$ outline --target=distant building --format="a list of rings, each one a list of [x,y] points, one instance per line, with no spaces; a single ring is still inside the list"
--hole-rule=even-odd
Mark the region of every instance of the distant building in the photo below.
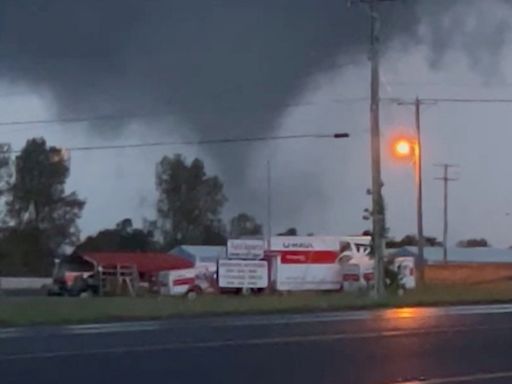
[[[495,248],[491,247],[469,248],[449,247],[447,254],[449,263],[512,263],[512,250],[510,249]],[[424,258],[428,264],[443,263],[443,247],[424,247]],[[403,256],[417,256],[417,247],[413,246],[408,246],[397,249],[391,249],[387,250],[387,255],[392,257]]]
[[[193,262],[196,267],[206,267],[210,272],[215,273],[217,270],[217,261],[222,258],[226,257],[226,246],[213,246],[191,245],[182,245],[171,250],[172,254],[185,258]]]

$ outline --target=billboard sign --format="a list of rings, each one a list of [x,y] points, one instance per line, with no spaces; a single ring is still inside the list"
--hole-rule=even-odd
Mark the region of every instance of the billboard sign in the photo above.
[[[265,244],[264,240],[252,239],[229,239],[227,245],[227,259],[252,260],[258,260],[263,258],[265,249]]]
[[[220,288],[266,288],[268,285],[268,266],[266,261],[236,260],[219,260],[218,265],[218,283]]]

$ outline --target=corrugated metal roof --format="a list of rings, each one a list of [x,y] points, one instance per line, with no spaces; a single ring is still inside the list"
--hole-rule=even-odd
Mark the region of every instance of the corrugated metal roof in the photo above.
[[[499,248],[488,247],[470,248],[448,247],[447,253],[448,257],[448,262],[484,263],[512,263],[512,250]],[[436,263],[443,262],[443,247],[425,247],[424,252],[425,260],[429,263]],[[392,249],[388,250],[388,255],[397,256],[412,256],[417,254],[417,247],[405,247],[398,249]]]
[[[124,266],[135,266],[139,273],[155,273],[160,271],[189,268],[193,267],[193,263],[183,257],[171,254],[163,253],[137,252],[139,253],[121,252],[96,252],[86,253],[88,252],[80,254],[87,260],[93,262],[97,266],[101,266],[105,268],[109,267]]]
[[[217,260],[226,256],[226,246],[213,246],[191,245],[183,245],[174,248],[170,253],[181,256],[193,262],[216,262]]]

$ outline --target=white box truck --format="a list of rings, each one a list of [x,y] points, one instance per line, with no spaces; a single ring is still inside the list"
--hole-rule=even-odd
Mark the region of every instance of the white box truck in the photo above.
[[[267,256],[270,263],[271,286],[275,289],[281,291],[319,290],[337,290],[342,289],[343,281],[343,265],[352,262],[368,259],[371,238],[367,236],[309,236],[303,237],[299,236],[283,237],[271,237],[271,249]],[[366,267],[363,267],[364,273],[368,273]]]

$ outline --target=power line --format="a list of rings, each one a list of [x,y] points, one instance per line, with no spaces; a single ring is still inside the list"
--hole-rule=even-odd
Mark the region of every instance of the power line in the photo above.
[[[95,151],[145,148],[171,146],[182,146],[189,145],[193,146],[204,145],[212,145],[236,143],[248,143],[274,141],[312,139],[339,139],[351,137],[349,133],[326,133],[324,134],[300,134],[273,136],[261,136],[237,138],[208,139],[200,140],[170,141],[164,141],[140,143],[114,144],[110,145],[99,145],[66,147],[65,149],[72,152]],[[20,153],[22,150],[14,150],[13,153]]]
[[[46,119],[24,120],[0,121],[0,126],[8,126],[31,125],[39,125],[62,123],[82,123],[106,120],[129,120],[137,118],[170,116],[172,114],[170,112],[160,113],[161,114],[153,113],[123,114],[112,114],[98,115],[83,117],[65,117]]]
[[[150,118],[155,118],[170,117],[178,114],[168,111],[158,112],[151,112],[130,113],[114,114],[104,114],[87,116],[69,117],[61,117],[44,119],[22,120],[0,121],[0,127],[6,127],[13,126],[22,128],[8,131],[13,132],[23,129],[23,126],[58,124],[76,124],[103,121],[126,120],[132,120]],[[512,103],[512,98],[421,98],[422,102],[435,104],[436,103]],[[325,101],[329,103],[344,104],[363,102],[369,101],[369,97],[351,97],[347,98],[335,98]],[[282,104],[282,109],[297,108],[322,105],[322,102],[305,102]],[[380,101],[401,104],[411,102],[407,99],[397,98],[381,98]]]
[[[512,98],[425,98],[421,99],[427,102],[446,103],[512,103]]]
[[[440,98],[421,98],[422,103],[423,102],[436,104],[434,103],[512,103],[512,98],[444,98],[438,97]],[[409,104],[414,102],[408,99],[398,98],[383,98],[380,100],[397,104]]]
[[[401,87],[421,87],[425,86],[430,87],[437,87],[441,86],[451,88],[482,88],[486,89],[499,88],[510,88],[512,84],[511,82],[506,82],[498,84],[491,84],[487,85],[482,83],[472,82],[464,82],[430,81],[426,81],[392,80],[388,80],[387,83],[392,86]]]
[[[12,91],[14,92],[0,93],[0,98],[9,98],[23,96],[38,96],[38,93],[36,92],[18,91]]]
[[[169,117],[179,115],[178,113],[167,111],[160,112],[143,112],[135,113],[105,114],[87,116],[69,117],[61,117],[44,119],[22,120],[0,121],[0,127],[9,126],[24,126],[37,125],[60,124],[74,124],[114,120],[131,120],[149,118],[154,118]],[[368,97],[353,97],[349,98],[334,98],[327,101],[331,103],[342,104],[356,103],[368,101]],[[281,105],[283,109],[306,107],[310,106],[321,105],[322,103],[305,101],[307,102],[289,103]],[[11,131],[19,131],[17,129]]]

